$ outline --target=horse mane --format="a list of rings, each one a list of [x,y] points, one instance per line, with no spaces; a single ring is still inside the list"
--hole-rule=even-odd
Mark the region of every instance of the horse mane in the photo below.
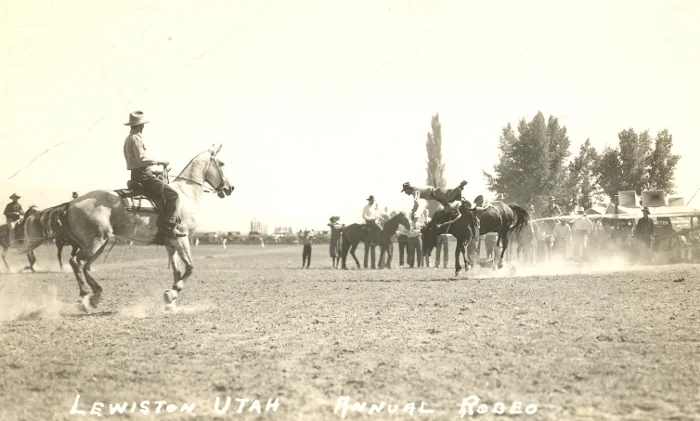
[[[199,156],[200,156],[205,153],[210,152],[210,150],[205,150],[195,156],[184,166],[180,172],[175,178],[175,179],[183,177],[181,177],[186,168],[188,168],[193,161],[199,158]]]

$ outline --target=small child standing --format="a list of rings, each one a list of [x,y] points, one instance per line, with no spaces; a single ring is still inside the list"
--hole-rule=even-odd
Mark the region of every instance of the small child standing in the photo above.
[[[302,237],[303,246],[302,261],[302,268],[309,268],[310,262],[311,262],[312,246],[315,235],[313,231],[305,230]]]

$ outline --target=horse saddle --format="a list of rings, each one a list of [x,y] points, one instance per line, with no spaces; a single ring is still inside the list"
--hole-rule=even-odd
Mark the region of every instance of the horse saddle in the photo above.
[[[159,214],[161,213],[161,209],[164,209],[164,202],[162,198],[158,197],[147,191],[143,187],[139,182],[130,179],[127,183],[127,189],[120,189],[115,191],[120,197],[125,210],[131,212],[139,212]]]
[[[375,228],[370,226],[369,224],[365,223],[360,225],[361,229],[362,232],[366,234],[366,233],[375,232],[380,232]]]

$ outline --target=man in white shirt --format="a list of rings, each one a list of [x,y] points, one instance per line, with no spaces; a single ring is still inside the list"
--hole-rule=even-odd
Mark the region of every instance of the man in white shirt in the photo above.
[[[374,196],[370,195],[367,199],[368,203],[363,209],[362,217],[367,225],[371,229],[378,231],[381,231],[382,228],[379,224],[379,219],[376,213],[376,209]]]
[[[560,254],[564,259],[566,256],[566,250],[571,240],[572,233],[571,228],[566,222],[566,221],[562,219],[556,223],[554,230],[555,243],[554,247],[558,254]]]
[[[573,225],[574,249],[574,255],[577,257],[584,257],[586,252],[587,240],[588,235],[593,228],[593,224],[586,214],[585,216],[583,207],[577,207],[578,218],[574,220]]]

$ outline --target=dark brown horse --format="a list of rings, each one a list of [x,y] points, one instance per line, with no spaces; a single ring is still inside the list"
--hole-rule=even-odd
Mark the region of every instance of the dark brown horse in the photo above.
[[[477,214],[480,222],[479,234],[482,235],[492,232],[498,233],[497,246],[502,245],[502,249],[498,265],[499,270],[503,265],[503,257],[508,247],[509,241],[509,233],[517,234],[527,225],[530,220],[530,216],[526,209],[516,204],[508,204],[498,201],[494,201]],[[475,203],[480,203],[480,199],[478,196]]]
[[[367,260],[370,250],[372,254],[372,270],[375,266],[374,252],[376,245],[380,245],[381,249],[380,263],[383,259],[381,258],[386,254],[388,264],[390,265],[392,253],[391,248],[391,241],[398,228],[399,224],[403,225],[406,229],[410,229],[410,223],[405,213],[400,212],[385,221],[381,232],[371,230],[364,224],[359,224],[355,223],[343,228],[342,235],[342,269],[347,269],[346,262],[348,251],[355,261],[358,269],[361,267],[355,253],[360,241],[364,242],[365,246],[365,268],[367,268]]]
[[[460,254],[462,255],[466,270],[473,265],[466,252],[466,248],[471,242],[474,237],[473,232],[475,227],[472,213],[463,202],[460,206],[461,217],[457,220],[454,208],[437,210],[432,219],[425,225],[421,231],[423,255],[428,256],[436,245],[438,236],[444,234],[452,234],[457,240],[457,245],[455,249],[455,276],[457,276],[462,268],[460,262]]]

